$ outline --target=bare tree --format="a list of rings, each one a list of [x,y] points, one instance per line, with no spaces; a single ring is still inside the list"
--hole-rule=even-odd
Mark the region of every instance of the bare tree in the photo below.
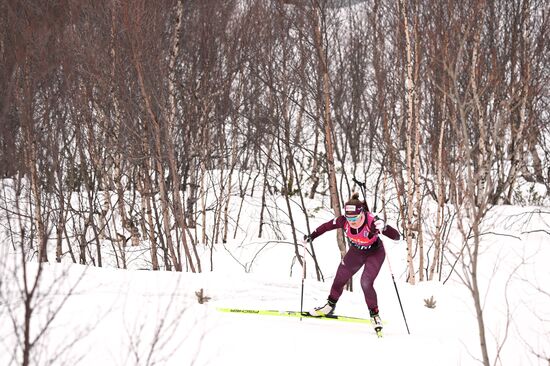
[[[522,165],[521,152],[528,136],[528,120],[525,107],[528,94],[525,89],[528,85],[522,82],[523,88],[513,88],[514,92],[502,100],[499,94],[513,78],[506,78],[491,66],[491,56],[481,50],[492,46],[499,23],[494,23],[493,9],[485,4],[475,4],[471,11],[461,12],[452,28],[456,30],[450,46],[457,50],[456,54],[449,57],[445,65],[448,89],[444,89],[448,94],[448,115],[453,145],[454,159],[445,172],[446,176],[454,187],[452,200],[457,214],[457,223],[464,241],[462,262],[465,275],[462,280],[470,291],[475,305],[483,364],[490,365],[489,351],[487,347],[486,333],[481,292],[478,280],[480,251],[482,247],[481,230],[481,223],[498,198],[511,187]],[[509,167],[506,174],[499,165],[502,146],[509,146]],[[517,9],[524,14],[523,19],[528,23],[527,8]],[[494,108],[493,101],[501,101],[500,108]],[[509,103],[515,99],[519,103]],[[481,80],[487,81],[480,86]],[[508,130],[509,134],[501,133]]]

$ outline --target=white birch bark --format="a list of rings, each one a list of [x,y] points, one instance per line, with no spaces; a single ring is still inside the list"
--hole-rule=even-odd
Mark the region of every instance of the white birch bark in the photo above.
[[[416,284],[416,277],[414,265],[413,251],[414,239],[413,240],[414,222],[415,178],[414,176],[416,171],[413,160],[415,154],[416,146],[414,146],[416,138],[410,138],[410,136],[415,136],[415,121],[414,117],[415,99],[415,87],[413,77],[413,69],[412,52],[409,27],[405,4],[399,0],[398,3],[403,21],[404,30],[406,41],[406,55],[407,59],[405,88],[406,92],[407,110],[406,127],[408,138],[406,144],[406,164],[407,178],[406,182],[407,186],[406,213],[406,230],[408,282],[412,284]]]
[[[436,178],[437,182],[437,201],[438,205],[436,217],[436,225],[434,237],[434,253],[432,263],[429,272],[429,280],[433,280],[434,276],[440,265],[440,260],[442,241],[442,231],[445,209],[445,205],[444,201],[445,191],[443,179],[443,155],[444,135],[446,123],[446,117],[444,114],[440,126],[438,145],[438,154]],[[446,96],[444,96],[443,105],[445,105]]]

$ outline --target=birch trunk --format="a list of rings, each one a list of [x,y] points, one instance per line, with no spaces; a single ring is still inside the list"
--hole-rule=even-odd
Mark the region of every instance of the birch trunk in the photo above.
[[[414,45],[415,49],[414,56],[414,68],[413,91],[412,95],[413,99],[413,117],[415,133],[413,150],[414,156],[413,162],[414,168],[414,182],[413,180],[415,195],[415,219],[414,228],[417,233],[417,240],[416,242],[418,247],[419,261],[418,270],[419,268],[419,281],[424,281],[426,269],[424,267],[425,258],[423,241],[422,218],[422,208],[423,200],[421,195],[420,168],[420,148],[423,144],[422,137],[420,133],[420,105],[419,94],[416,92],[417,86],[420,82],[419,76],[420,58],[418,27],[418,17],[414,11]]]
[[[231,166],[229,171],[228,182],[228,188],[227,197],[225,201],[224,216],[224,228],[222,240],[225,244],[227,241],[229,222],[229,210],[232,193],[233,176],[235,167],[237,163],[238,139],[236,119],[235,117],[233,120],[232,149]]]
[[[318,133],[315,133],[315,141],[314,148],[312,156],[313,156],[313,160],[311,172],[311,177],[312,185],[310,191],[309,198],[312,199],[315,197],[315,194],[320,181],[319,176],[319,162],[318,155],[319,137]]]
[[[261,238],[262,236],[264,221],[264,215],[266,208],[266,199],[268,183],[268,174],[272,159],[270,157],[272,153],[273,149],[274,141],[274,136],[272,142],[268,145],[269,147],[266,158],[266,163],[264,167],[263,176],[262,194],[261,199],[260,221],[258,238]]]
[[[160,192],[161,206],[161,214],[163,218],[163,227],[165,232],[167,248],[170,254],[170,258],[177,272],[178,271],[182,271],[182,266],[178,257],[172,240],[171,227],[171,222],[169,212],[170,208],[164,175],[164,169],[161,162],[162,152],[160,130],[157,120],[149,104],[149,99],[146,93],[144,82],[139,62],[135,59],[135,65],[138,76],[138,80],[142,94],[146,104],[147,111],[151,120],[150,122],[153,128],[152,132],[154,140],[154,147],[153,149],[155,158],[156,173],[158,176],[158,183]],[[145,135],[143,137],[144,151],[148,151],[148,143]],[[145,124],[145,133],[147,133],[147,124]]]
[[[195,236],[198,240],[198,236],[196,233],[197,229],[195,213],[198,199],[197,196],[197,188],[201,185],[197,183],[198,178],[197,175],[197,165],[192,160],[189,169],[189,173],[188,177],[189,181],[187,189],[188,189],[188,194],[186,208],[186,215],[188,227],[195,229]]]
[[[37,159],[37,140],[34,129],[33,112],[32,81],[30,77],[30,70],[29,61],[25,60],[22,72],[23,76],[22,95],[18,88],[17,98],[22,112],[22,129],[25,149],[24,154],[25,164],[28,170],[30,181],[30,185],[35,207],[33,217],[37,232],[38,242],[38,258],[39,262],[48,262],[46,246],[47,242],[47,237],[45,225],[42,215],[42,200],[38,172],[36,165]]]
[[[113,160],[108,163],[113,165],[113,177],[112,177],[117,194],[117,208],[121,219],[122,229],[122,235],[124,235],[125,230],[130,231],[133,245],[139,244],[138,233],[131,227],[125,207],[125,190],[122,181],[122,157],[119,148],[113,154]],[[113,108],[112,123],[113,121],[113,132],[115,143],[119,144],[121,132],[121,117],[118,99],[115,91],[116,69],[117,57],[115,41],[116,32],[117,32],[116,26],[115,11],[112,12],[111,31],[111,86],[110,95]],[[108,196],[111,192],[105,192]],[[109,173],[109,179],[111,179],[110,171]],[[116,7],[116,0],[114,4]]]
[[[416,148],[413,144],[415,142],[413,138],[408,138],[406,145],[407,188],[406,213],[405,221],[406,225],[407,257],[407,264],[408,282],[412,284],[416,284],[416,277],[414,265],[413,248],[414,243],[413,233],[415,229],[414,225],[415,175],[415,170],[413,159]],[[415,136],[415,120],[414,115],[415,101],[415,89],[413,77],[413,67],[411,43],[406,9],[404,2],[398,1],[403,19],[403,24],[406,41],[406,55],[407,59],[405,89],[406,87],[407,115],[406,128],[408,137]]]
[[[432,263],[429,272],[429,280],[433,280],[436,269],[439,269],[440,262],[441,258],[440,258],[442,243],[442,229],[444,217],[444,212],[445,204],[444,200],[445,196],[445,191],[443,183],[443,150],[444,138],[445,122],[446,116],[442,117],[439,134],[438,149],[437,174],[437,202],[438,204],[436,220],[436,228],[434,236],[434,253]],[[445,97],[442,105],[445,105]]]
[[[159,270],[160,268],[158,261],[158,245],[156,241],[155,230],[155,226],[152,213],[151,200],[154,199],[153,191],[151,181],[149,175],[151,170],[149,166],[148,159],[145,159],[145,167],[140,181],[141,185],[141,190],[140,194],[143,216],[147,222],[148,230],[144,230],[144,233],[148,231],[148,235],[150,246],[151,261],[153,270]]]
[[[202,243],[207,245],[206,226],[206,186],[205,188],[206,166],[204,160],[205,159],[201,159],[200,167],[201,167],[200,172],[201,176],[200,191],[201,207],[201,211],[202,223],[201,221],[202,229]]]
[[[327,164],[329,179],[329,185],[331,205],[336,217],[341,216],[341,210],[340,201],[338,193],[337,182],[334,159],[334,145],[332,136],[333,128],[331,119],[330,94],[330,82],[328,66],[328,62],[322,40],[322,35],[321,31],[319,7],[312,9],[313,15],[315,44],[317,52],[317,56],[322,79],[323,118],[325,134],[325,144],[327,159]],[[346,246],[342,230],[337,230],[337,242],[342,258],[346,252]]]
[[[176,97],[176,72],[175,67],[180,45],[180,33],[181,33],[184,5],[184,1],[178,1],[177,6],[174,32],[172,38],[169,65],[169,73],[168,84],[170,111],[167,120],[168,125],[166,129],[166,143],[170,173],[172,180],[172,193],[175,207],[174,212],[176,220],[181,230],[182,244],[187,261],[192,272],[201,272],[201,265],[195,245],[192,245],[197,266],[196,270],[194,261],[191,255],[187,237],[187,224],[184,215],[185,210],[180,193],[180,188],[181,180],[176,163],[176,157],[174,143],[172,133],[175,129],[175,121],[177,112]]]
[[[224,167],[221,167],[219,179],[220,189],[218,201],[216,203],[214,213],[214,222],[213,235],[212,235],[214,243],[217,243],[219,239],[220,227],[221,219],[222,217],[223,205],[225,194],[226,184],[224,183],[225,179],[224,173],[225,171]]]

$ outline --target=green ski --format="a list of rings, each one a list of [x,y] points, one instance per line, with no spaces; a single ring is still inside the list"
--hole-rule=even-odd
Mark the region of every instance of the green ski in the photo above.
[[[226,313],[254,314],[258,315],[277,316],[291,317],[304,318],[312,318],[326,320],[330,320],[346,322],[372,324],[370,319],[361,318],[345,316],[338,315],[324,316],[313,316],[306,312],[292,311],[268,310],[245,309],[231,308],[217,308],[218,311]]]

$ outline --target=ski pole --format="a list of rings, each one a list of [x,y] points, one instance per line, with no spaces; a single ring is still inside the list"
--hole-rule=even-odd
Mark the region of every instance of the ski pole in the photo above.
[[[302,321],[303,310],[304,294],[304,285],[306,274],[306,245],[307,243],[304,239],[303,246],[303,255],[302,259],[303,263],[303,269],[301,285],[301,296],[300,315],[300,321]]]
[[[391,266],[390,262],[389,257],[386,252],[386,256],[388,264],[388,265],[393,282],[402,313],[407,330],[407,331],[410,336],[410,332],[406,318],[402,304],[398,290],[394,276]]]

